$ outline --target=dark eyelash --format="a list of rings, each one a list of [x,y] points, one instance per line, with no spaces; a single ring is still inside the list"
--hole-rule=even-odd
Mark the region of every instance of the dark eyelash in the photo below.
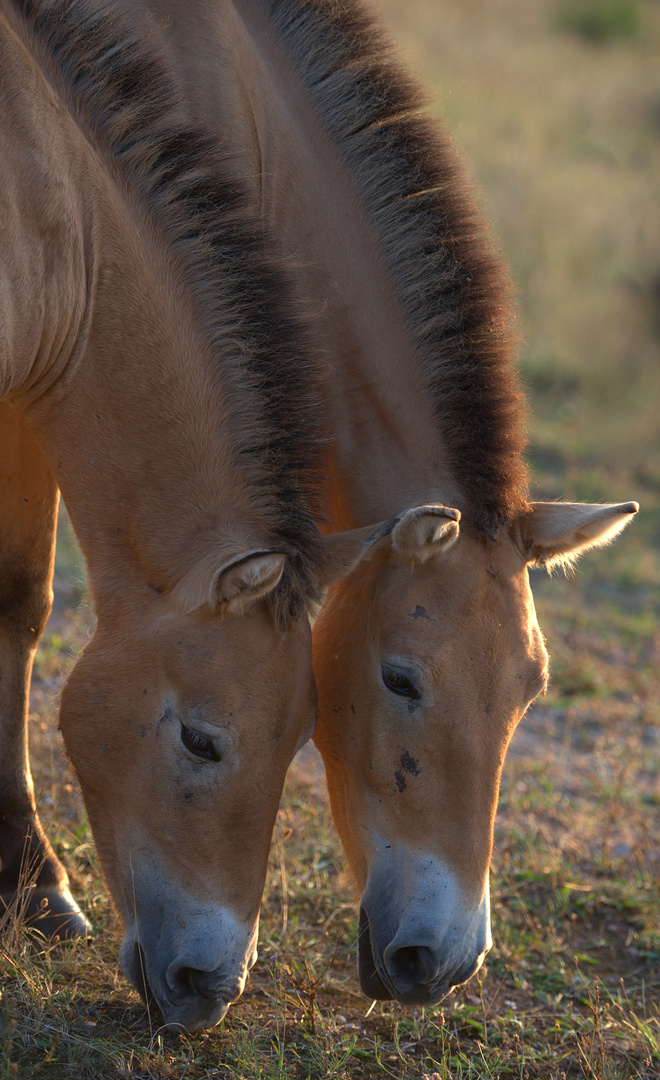
[[[390,691],[396,695],[416,700],[421,696],[419,691],[414,685],[410,679],[402,673],[383,667],[382,670],[382,678],[385,685]]]
[[[198,757],[217,762],[221,761],[221,754],[219,754],[212,740],[207,736],[193,729],[182,725],[181,730],[181,738],[184,745],[191,753]]]

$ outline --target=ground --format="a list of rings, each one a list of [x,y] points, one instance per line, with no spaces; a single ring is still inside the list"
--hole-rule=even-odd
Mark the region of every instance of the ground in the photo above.
[[[31,751],[41,813],[96,931],[88,942],[47,947],[6,919],[0,949],[0,1077],[94,1080],[153,1078],[453,1078],[630,1080],[660,1078],[660,523],[659,341],[660,7],[654,0],[537,0],[383,0],[380,5],[413,66],[436,87],[434,110],[443,113],[483,193],[486,210],[510,263],[520,295],[521,363],[533,409],[530,454],[536,495],[602,501],[639,499],[643,510],[615,546],[586,558],[572,580],[533,574],[536,603],[552,660],[551,688],[520,724],[506,763],[492,865],[493,949],[481,974],[437,1008],[422,1010],[367,1002],[356,983],[356,900],[329,815],[319,758],[308,746],[291,768],[277,823],[262,917],[259,961],[243,997],[216,1031],[189,1038],[163,1034],[117,969],[121,930],[102,881],[74,776],[65,758],[56,725],[57,697],[67,671],[93,626],[81,569],[65,518],[61,524],[54,612],[38,651],[31,705]]]

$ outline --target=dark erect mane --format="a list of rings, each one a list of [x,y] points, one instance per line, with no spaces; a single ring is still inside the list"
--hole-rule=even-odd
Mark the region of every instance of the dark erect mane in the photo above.
[[[490,536],[522,508],[528,482],[522,458],[524,409],[511,359],[509,282],[499,261],[489,247],[455,153],[445,135],[419,112],[424,97],[393,56],[393,49],[360,0],[265,0],[272,20],[329,133],[357,183],[369,215],[379,235],[434,399],[438,425],[454,476],[468,500],[467,516],[475,528]]]
[[[297,552],[280,589],[278,610],[304,611],[317,597],[317,577],[322,549],[312,513],[321,453],[316,394],[317,374],[292,309],[285,280],[257,221],[250,214],[242,187],[228,177],[214,140],[181,113],[176,90],[158,53],[148,38],[148,30],[108,0],[15,0],[39,59],[47,65],[74,111],[151,216],[176,259],[211,342],[226,399],[237,466],[246,472],[257,501],[271,509],[273,547]]]

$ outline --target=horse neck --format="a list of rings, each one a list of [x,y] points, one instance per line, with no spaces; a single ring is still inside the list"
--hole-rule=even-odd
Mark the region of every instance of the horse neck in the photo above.
[[[27,412],[51,461],[92,575],[97,567],[97,592],[108,579],[113,593],[129,584],[166,591],[215,552],[218,565],[268,534],[268,510],[250,493],[248,472],[238,468],[219,380],[208,345],[160,244],[138,220],[126,219],[120,199],[102,197],[96,205],[89,271],[93,281],[89,323],[64,375]]]
[[[60,374],[84,319],[85,239],[80,227],[83,214],[83,190],[74,178],[75,140],[71,140],[72,128],[53,92],[33,63],[9,19],[8,13],[0,13],[0,94],[3,102],[0,118],[0,227],[2,231],[2,268],[0,276],[0,398],[27,400]]]
[[[404,314],[378,240],[368,220],[357,187],[322,126],[293,68],[269,26],[262,4],[251,0],[193,0],[184,7],[175,0],[142,0],[161,25],[170,59],[183,85],[190,110],[218,132],[228,162],[252,194],[254,206],[288,262],[300,309],[309,316],[309,331],[332,373],[323,383],[330,434],[327,469],[329,510],[333,528],[349,527],[392,515],[416,501],[458,498]]]
[[[218,551],[217,565],[268,533],[268,512],[250,493],[250,476],[238,469],[210,347],[166,247],[139,206],[123,190],[58,103],[57,120],[49,126],[54,98],[28,81],[15,92],[30,102],[30,109],[15,107],[23,127],[11,129],[17,118],[9,108],[0,125],[10,155],[0,155],[1,188],[15,212],[3,215],[5,263],[0,302],[10,317],[2,321],[2,353],[11,357],[5,369],[6,397],[23,412],[45,451],[66,502],[88,565],[97,609],[134,590],[170,589],[199,561]],[[50,204],[40,182],[51,177]],[[66,225],[47,229],[46,217]],[[35,177],[32,164],[35,159],[44,173]]]

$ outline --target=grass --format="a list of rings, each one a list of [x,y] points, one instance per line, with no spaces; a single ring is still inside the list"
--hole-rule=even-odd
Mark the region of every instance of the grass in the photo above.
[[[260,959],[242,999],[216,1031],[189,1038],[161,1033],[116,967],[120,928],[101,878],[78,790],[56,731],[55,706],[63,675],[92,628],[81,565],[64,517],[58,549],[55,609],[38,653],[32,697],[31,754],[43,818],[96,930],[90,941],[49,947],[8,920],[0,945],[0,1077],[93,1080],[164,1078],[411,1078],[442,1080],[657,1080],[660,1070],[660,433],[658,426],[660,307],[658,179],[660,172],[660,6],[653,2],[518,0],[381,0],[381,6],[413,65],[437,89],[438,103],[479,185],[520,290],[521,365],[533,406],[530,456],[538,495],[589,500],[640,499],[643,512],[614,547],[585,558],[572,580],[533,574],[535,598],[552,659],[552,687],[519,727],[505,767],[492,872],[494,947],[483,972],[437,1008],[422,1010],[367,1002],[356,983],[356,911],[316,760],[310,754],[292,766],[277,823],[262,917]],[[580,12],[635,11],[635,32],[586,33],[577,20]]]

